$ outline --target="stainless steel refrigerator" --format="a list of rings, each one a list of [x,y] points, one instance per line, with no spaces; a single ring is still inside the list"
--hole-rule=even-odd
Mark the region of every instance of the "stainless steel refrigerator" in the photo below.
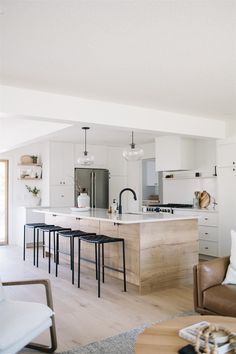
[[[90,207],[95,208],[108,208],[109,200],[109,171],[106,169],[101,169],[79,168],[75,168],[74,199],[75,206],[77,206],[77,198],[81,190],[85,187],[87,192],[90,197]]]

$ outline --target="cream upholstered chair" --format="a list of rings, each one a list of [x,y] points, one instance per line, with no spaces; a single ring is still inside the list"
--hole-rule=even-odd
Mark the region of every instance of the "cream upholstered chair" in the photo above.
[[[11,282],[0,282],[0,354],[14,354],[26,346],[30,348],[49,353],[55,351],[57,347],[57,343],[52,299],[50,283],[49,280],[43,279],[39,279],[35,280],[27,280]],[[43,304],[30,302],[16,301],[8,300],[5,296],[3,286],[31,285],[33,284],[41,284],[45,286],[47,302],[47,306]],[[30,342],[49,327],[50,330],[51,346],[49,346],[33,343]]]

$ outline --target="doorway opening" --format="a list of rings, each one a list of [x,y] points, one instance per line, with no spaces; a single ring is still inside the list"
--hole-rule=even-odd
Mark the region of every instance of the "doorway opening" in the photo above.
[[[6,160],[0,160],[0,245],[4,245],[8,243],[8,161]]]

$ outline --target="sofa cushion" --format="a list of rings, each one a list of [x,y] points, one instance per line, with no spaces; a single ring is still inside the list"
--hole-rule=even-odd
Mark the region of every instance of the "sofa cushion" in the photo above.
[[[236,232],[232,230],[231,231],[231,250],[230,263],[227,270],[226,276],[222,284],[235,284],[236,286]]]
[[[19,301],[12,301],[4,300],[0,302],[0,353],[9,347],[20,341],[24,338],[28,336],[32,331],[47,322],[53,314],[53,311],[47,306],[43,304],[37,303]]]
[[[215,286],[208,289],[203,292],[203,307],[207,309],[220,315],[227,316],[236,317],[236,285],[217,285],[219,286]]]

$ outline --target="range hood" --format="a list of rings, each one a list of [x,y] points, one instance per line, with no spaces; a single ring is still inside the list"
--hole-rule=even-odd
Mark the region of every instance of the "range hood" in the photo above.
[[[194,147],[194,140],[187,138],[183,138],[179,136],[162,136],[155,139],[155,149],[156,167],[156,171],[183,171],[190,170],[194,169],[195,165]]]

